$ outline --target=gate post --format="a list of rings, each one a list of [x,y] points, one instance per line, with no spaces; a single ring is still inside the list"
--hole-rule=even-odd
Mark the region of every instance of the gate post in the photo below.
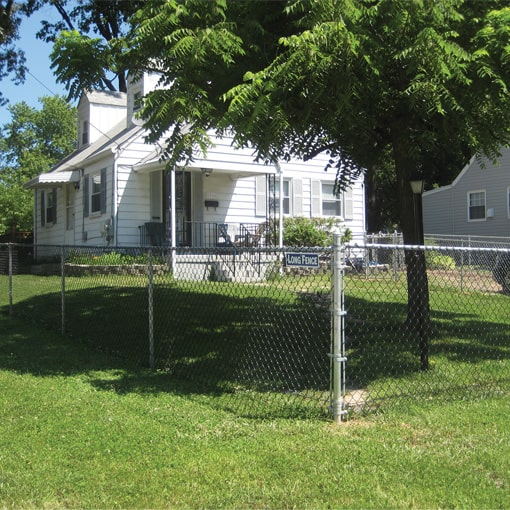
[[[345,318],[346,312],[344,308],[344,286],[345,252],[344,247],[341,241],[341,235],[337,234],[334,237],[333,251],[332,278],[332,304],[331,308],[332,338],[331,346],[333,351],[330,353],[331,361],[331,409],[334,421],[338,423],[346,420],[347,411],[345,407],[344,399],[346,391],[345,386],[346,380],[345,373],[346,363],[347,359],[345,355]]]

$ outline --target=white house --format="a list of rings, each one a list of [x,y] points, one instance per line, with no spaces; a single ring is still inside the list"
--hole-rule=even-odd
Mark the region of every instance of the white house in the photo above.
[[[474,158],[466,165],[451,184],[423,193],[423,211],[424,233],[429,234],[492,237],[510,237],[510,149],[504,148],[500,160],[495,164],[488,162],[483,166]]]
[[[261,235],[270,223],[278,229],[274,240],[281,243],[282,216],[335,217],[357,237],[365,233],[365,203],[362,177],[346,193],[333,195],[334,171],[325,172],[326,155],[306,162],[295,160],[272,166],[254,162],[252,151],[234,149],[229,138],[215,138],[215,144],[205,157],[198,157],[191,165],[168,168],[167,163],[160,159],[161,149],[158,144],[148,144],[144,142],[145,129],[134,117],[137,99],[155,87],[158,76],[150,75],[131,85],[127,93],[109,92],[88,92],[81,97],[78,107],[79,148],[51,169],[24,185],[35,190],[34,238],[36,245],[107,246],[112,248],[151,245],[206,247],[239,243],[260,244],[268,237]]]

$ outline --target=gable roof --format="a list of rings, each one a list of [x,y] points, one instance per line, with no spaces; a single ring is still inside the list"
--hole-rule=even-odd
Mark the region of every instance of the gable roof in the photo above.
[[[79,104],[86,99],[89,103],[98,104],[102,104],[114,106],[127,106],[127,94],[123,92],[113,91],[102,91],[94,90],[92,91],[88,91],[81,95],[78,105]]]

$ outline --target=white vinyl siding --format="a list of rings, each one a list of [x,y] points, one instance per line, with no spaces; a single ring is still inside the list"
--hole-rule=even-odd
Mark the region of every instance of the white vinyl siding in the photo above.
[[[476,190],[468,193],[468,221],[477,221],[486,219],[486,195],[485,190]]]

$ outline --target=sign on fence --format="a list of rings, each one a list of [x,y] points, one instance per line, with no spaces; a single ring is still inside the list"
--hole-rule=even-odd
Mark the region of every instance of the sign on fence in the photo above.
[[[319,255],[312,253],[285,253],[286,261],[286,265],[289,267],[296,267],[319,268]]]

